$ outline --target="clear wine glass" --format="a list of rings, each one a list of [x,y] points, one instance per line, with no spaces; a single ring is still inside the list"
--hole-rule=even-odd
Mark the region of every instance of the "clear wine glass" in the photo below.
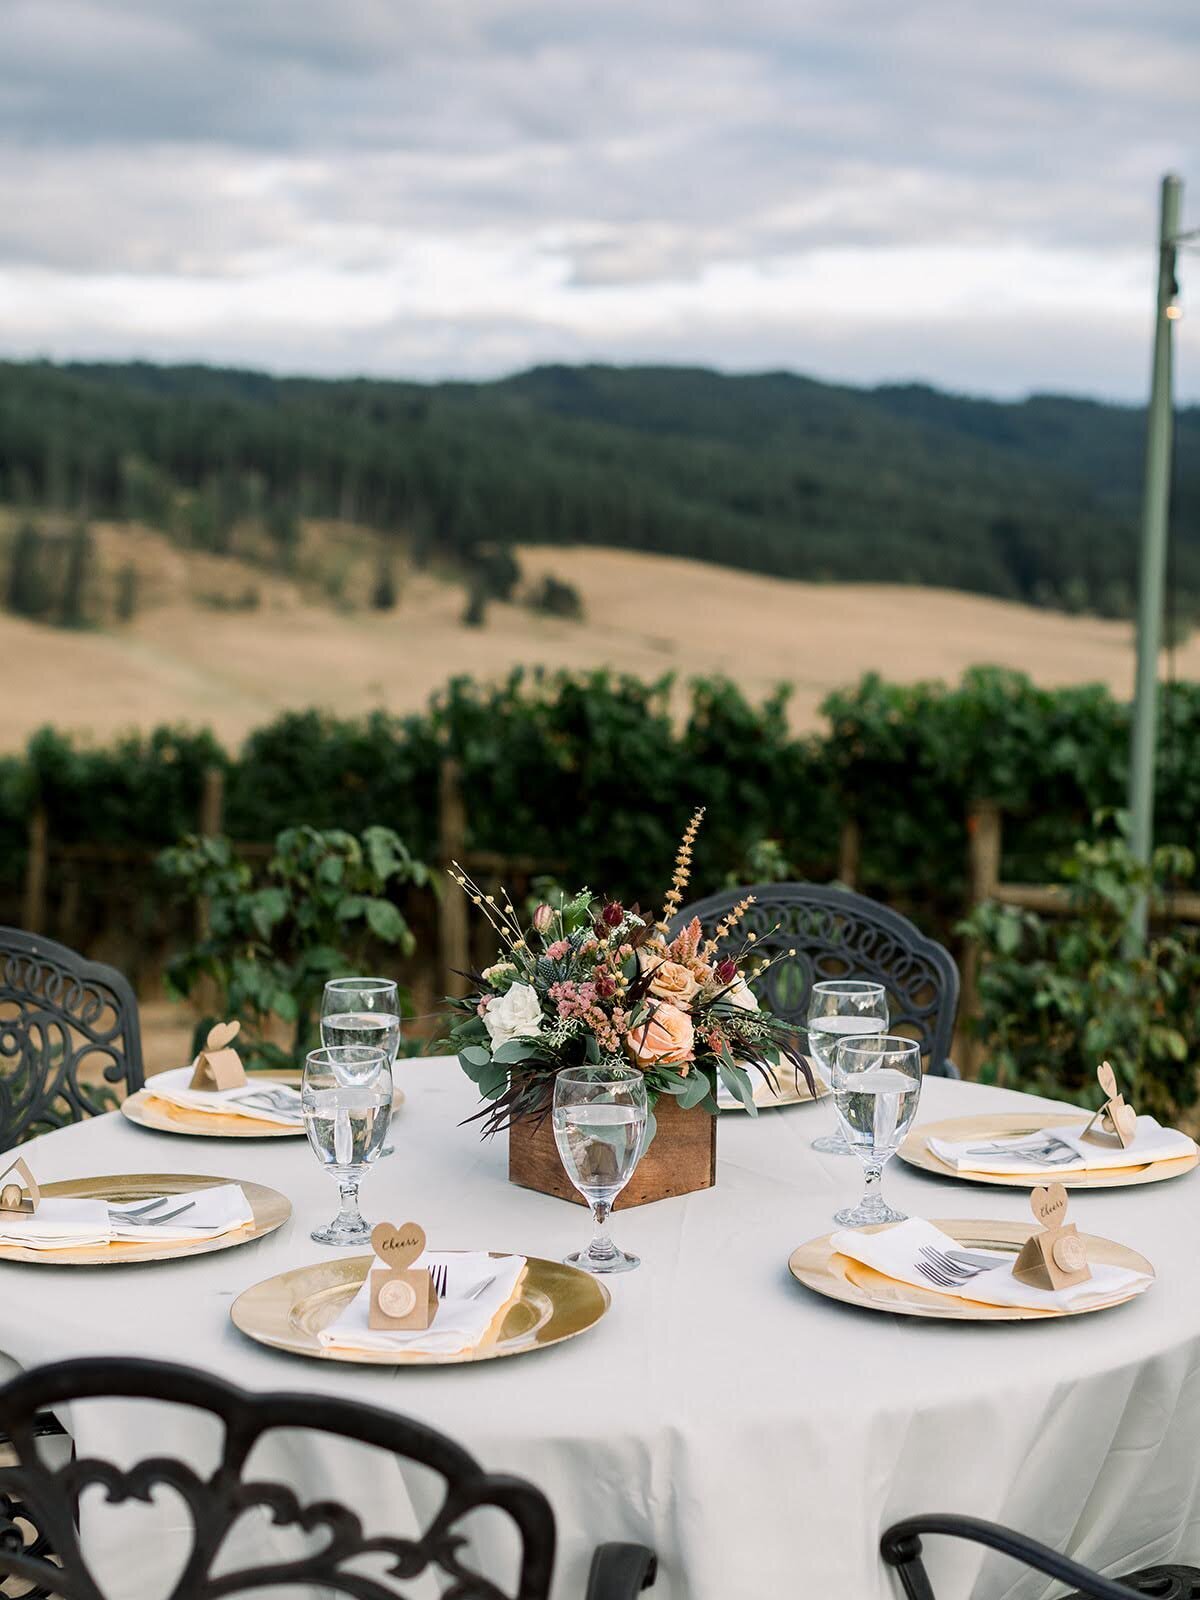
[[[587,1066],[558,1072],[555,1081],[552,1116],[555,1139],[567,1176],[593,1210],[594,1230],[590,1246],[565,1258],[566,1263],[596,1274],[622,1273],[638,1266],[640,1258],[621,1252],[608,1235],[608,1218],[614,1201],[631,1177],[643,1152],[648,1109],[644,1075],[635,1069]]]
[[[834,1047],[839,1040],[848,1037],[877,1035],[886,1032],[889,1016],[886,993],[882,984],[854,978],[816,981],[810,990],[807,1022],[809,1053],[817,1060],[824,1078],[832,1086],[832,1059]],[[812,1148],[822,1153],[848,1155],[851,1151],[840,1130],[832,1134],[819,1136],[812,1141]]]
[[[863,1165],[867,1179],[860,1204],[837,1212],[834,1219],[842,1225],[857,1226],[906,1220],[906,1216],[884,1202],[881,1189],[883,1168],[899,1147],[917,1111],[922,1080],[920,1045],[912,1040],[885,1034],[872,1037],[851,1037],[838,1041],[833,1052],[832,1084],[835,1107],[850,1147]]]
[[[387,1056],[389,1068],[394,1065],[401,1039],[401,1018],[397,983],[388,979],[357,976],[330,980],[326,983],[322,999],[320,1032],[323,1046],[364,1045],[383,1051]],[[386,1142],[380,1152],[381,1157],[394,1154],[394,1147]]]
[[[310,1234],[315,1242],[337,1245],[359,1245],[370,1241],[371,1227],[360,1214],[358,1192],[362,1178],[381,1153],[392,1108],[391,1064],[383,1050],[360,1045],[344,1045],[313,1050],[306,1058],[301,1093],[305,1129],[311,1148],[340,1185],[341,1211],[329,1225]]]

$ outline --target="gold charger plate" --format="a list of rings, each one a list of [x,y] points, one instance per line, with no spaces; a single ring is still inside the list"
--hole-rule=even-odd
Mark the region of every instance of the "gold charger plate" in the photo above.
[[[763,1079],[756,1073],[754,1077],[754,1098],[757,1109],[774,1109],[822,1100],[831,1094],[830,1088],[820,1077],[816,1075],[817,1091],[815,1095],[809,1093],[806,1082],[801,1075],[798,1082],[791,1069],[775,1069],[775,1076],[779,1087],[778,1094],[772,1089],[769,1081]],[[728,1103],[722,1102],[718,1105],[721,1113],[729,1112],[747,1114],[745,1106],[739,1101]]]
[[[797,1248],[789,1258],[789,1270],[798,1281],[822,1295],[854,1305],[896,1314],[948,1320],[989,1321],[1030,1320],[1082,1315],[1110,1308],[1137,1297],[1138,1291],[1073,1311],[988,1305],[962,1300],[895,1280],[832,1250],[830,1233]],[[1030,1224],[983,1220],[954,1219],[933,1221],[933,1225],[967,1248],[1009,1249],[1015,1256],[1034,1229]],[[1142,1255],[1117,1242],[1081,1233],[1090,1261],[1124,1267],[1155,1277],[1154,1269]],[[893,1224],[882,1224],[861,1231],[874,1232]]]
[[[280,1192],[257,1183],[216,1176],[169,1173],[101,1176],[42,1184],[41,1195],[46,1198],[98,1199],[131,1203],[160,1195],[184,1194],[190,1190],[237,1182],[242,1189],[253,1211],[253,1224],[212,1238],[183,1241],[116,1242],[111,1244],[61,1248],[49,1252],[0,1243],[0,1260],[46,1265],[123,1265],[168,1260],[232,1248],[273,1232],[291,1216],[291,1202]]]
[[[234,1301],[229,1315],[241,1332],[258,1342],[293,1354],[356,1364],[420,1366],[476,1362],[522,1354],[570,1339],[592,1327],[607,1311],[611,1302],[607,1288],[597,1278],[565,1264],[530,1257],[519,1297],[509,1309],[496,1339],[485,1347],[464,1353],[428,1355],[409,1352],[332,1350],[320,1344],[317,1333],[335,1319],[360,1288],[374,1260],[374,1256],[344,1257],[290,1270],[247,1289]]]
[[[225,1115],[177,1106],[152,1094],[152,1077],[146,1086],[121,1102],[120,1112],[133,1123],[159,1131],[185,1135],[230,1138],[304,1137],[303,1125],[289,1125],[237,1115]],[[283,1070],[263,1077],[262,1082],[299,1084],[300,1072]],[[395,1087],[393,1095],[393,1111],[404,1102],[404,1090]]]
[[[994,1174],[959,1171],[945,1163],[928,1146],[929,1137],[958,1141],[969,1139],[987,1140],[1036,1132],[1041,1129],[1086,1124],[1088,1113],[1077,1110],[1065,1113],[1024,1112],[1001,1114],[982,1114],[921,1124],[911,1130],[897,1153],[910,1166],[962,1181],[1033,1189],[1049,1180],[1061,1182],[1067,1189],[1080,1188],[1133,1186],[1164,1181],[1191,1171],[1200,1161],[1200,1154],[1152,1163],[1084,1172],[1060,1173],[1051,1168],[1026,1173]]]

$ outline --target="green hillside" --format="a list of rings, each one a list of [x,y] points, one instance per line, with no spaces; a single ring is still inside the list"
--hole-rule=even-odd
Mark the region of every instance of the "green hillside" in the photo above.
[[[407,536],[417,555],[470,563],[484,544],[604,544],[676,554],[789,577],[936,584],[1119,615],[1130,608],[1136,576],[1136,525],[1144,429],[1139,410],[1044,395],[1013,404],[968,399],[917,386],[857,390],[779,373],[737,377],[684,368],[547,367],[484,384],[292,379],[200,367],[0,364],[0,498],[91,515],[136,515],[204,548],[226,549],[235,522],[257,516],[285,544],[298,516],[342,516]],[[1200,611],[1200,408],[1180,413],[1172,574],[1181,611]]]

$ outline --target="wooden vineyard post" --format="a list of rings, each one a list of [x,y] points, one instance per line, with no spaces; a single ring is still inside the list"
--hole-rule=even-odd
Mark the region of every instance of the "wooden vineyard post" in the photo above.
[[[45,905],[48,847],[48,824],[45,810],[39,805],[30,816],[22,917],[24,930],[31,933],[43,933],[45,929]]]
[[[469,981],[462,975],[470,968],[470,948],[467,899],[454,884],[447,884],[438,904],[439,946],[443,993],[448,996],[462,996],[469,992]],[[456,762],[447,758],[441,765],[439,777],[439,863],[447,871],[453,862],[464,859],[466,840],[466,815],[461,786],[461,771]]]
[[[214,837],[220,834],[223,826],[224,770],[214,765],[204,769],[197,822],[197,832],[202,837]],[[207,939],[210,929],[210,905],[207,897],[199,897],[196,902],[195,913],[195,929],[197,940]]]
[[[1002,827],[999,809],[992,801],[976,802],[967,812],[968,885],[967,914],[971,913],[977,905],[993,897],[1000,878]],[[978,1020],[978,952],[976,944],[971,940],[964,950],[960,1015],[963,1021],[961,1059],[964,1076],[971,1079],[977,1076],[980,1063],[980,1043],[971,1026]]]
[[[852,890],[857,888],[860,865],[861,847],[861,827],[857,818],[848,816],[843,819],[839,842],[838,869],[838,881],[847,888]]]

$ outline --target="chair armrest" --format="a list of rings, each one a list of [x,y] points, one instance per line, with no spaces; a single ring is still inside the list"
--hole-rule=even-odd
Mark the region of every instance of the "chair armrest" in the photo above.
[[[632,1543],[610,1542],[598,1546],[593,1556],[585,1600],[631,1600],[654,1583],[657,1570],[656,1554],[646,1546]]]
[[[949,1514],[931,1514],[904,1519],[885,1531],[881,1539],[882,1558],[898,1572],[908,1600],[935,1600],[921,1558],[923,1534],[940,1534],[963,1538],[990,1547],[1061,1582],[1071,1585],[1090,1600],[1140,1600],[1135,1591],[1116,1581],[1104,1577],[1030,1538],[992,1522]]]

